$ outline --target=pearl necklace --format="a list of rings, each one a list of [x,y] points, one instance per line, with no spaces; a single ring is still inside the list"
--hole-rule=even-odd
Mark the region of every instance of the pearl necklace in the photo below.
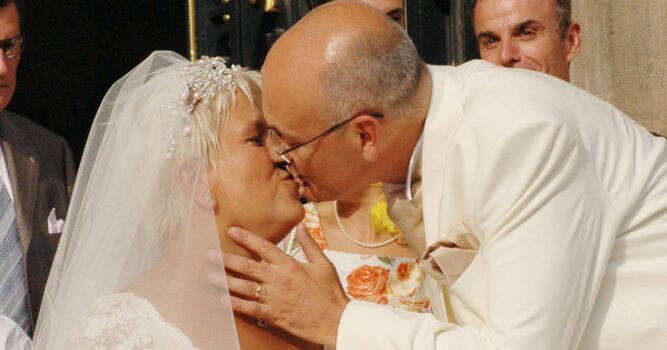
[[[382,242],[374,243],[367,243],[359,241],[353,238],[345,229],[342,223],[338,213],[337,206],[338,201],[336,199],[333,203],[333,206],[335,217],[340,228],[346,238],[356,245],[366,248],[374,249],[382,247],[392,243],[398,239],[398,234],[388,240]]]

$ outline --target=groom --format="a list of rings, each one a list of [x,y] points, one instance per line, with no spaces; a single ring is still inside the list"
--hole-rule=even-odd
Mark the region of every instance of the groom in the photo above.
[[[459,67],[424,66],[409,38],[390,20],[372,8],[353,1],[337,1],[317,8],[281,37],[270,52],[262,69],[264,114],[270,129],[267,145],[276,162],[282,162],[303,181],[305,196],[317,201],[339,198],[379,180],[390,185],[392,212],[430,277],[438,281],[445,297],[434,301],[434,315],[410,313],[363,301],[347,300],[330,263],[303,231],[298,236],[310,263],[301,265],[255,234],[232,228],[229,235],[264,258],[261,263],[233,255],[225,255],[225,267],[251,277],[252,281],[227,277],[234,309],[313,341],[344,349],[590,349],[667,348],[667,297],[667,141],[655,138],[612,106],[559,79],[519,69],[503,69],[477,60]]]

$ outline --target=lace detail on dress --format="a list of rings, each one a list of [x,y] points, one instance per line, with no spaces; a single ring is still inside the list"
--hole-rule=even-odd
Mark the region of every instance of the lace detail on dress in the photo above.
[[[161,350],[165,349],[164,345],[169,344],[168,349],[194,349],[193,345],[182,332],[172,325],[164,321],[152,304],[145,300],[137,297],[131,293],[122,293],[105,296],[95,300],[80,320],[77,329],[67,342],[66,349],[125,350],[152,349]]]

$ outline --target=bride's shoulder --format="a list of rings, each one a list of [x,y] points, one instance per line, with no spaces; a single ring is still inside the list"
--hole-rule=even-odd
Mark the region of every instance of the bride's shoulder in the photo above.
[[[110,327],[114,327],[132,324],[137,325],[149,321],[162,320],[159,314],[153,305],[148,301],[129,292],[111,294],[100,297],[93,301],[81,320],[87,325]]]
[[[76,332],[69,338],[67,349],[112,349],[125,350],[153,348],[160,348],[157,344],[168,338],[178,338],[178,343],[192,345],[187,338],[183,339],[182,333],[174,331],[173,327],[164,321],[153,305],[148,301],[129,292],[106,295],[94,300],[84,315],[80,319]]]
[[[87,314],[97,315],[98,314],[134,314],[138,317],[145,318],[150,317],[155,309],[150,302],[142,298],[131,292],[118,293],[105,295],[94,300],[89,307]]]
[[[80,319],[76,332],[70,337],[68,344],[70,349],[96,348],[109,349],[140,349],[149,347],[153,341],[149,322],[155,321],[153,313],[154,309],[150,303],[144,299],[138,297],[132,293],[126,292],[122,293],[105,295],[94,300]]]
[[[90,306],[90,310],[99,309],[108,309],[119,310],[126,309],[132,306],[141,306],[145,307],[150,305],[150,302],[142,298],[131,292],[123,292],[119,293],[109,294],[100,297],[96,299],[92,302]]]

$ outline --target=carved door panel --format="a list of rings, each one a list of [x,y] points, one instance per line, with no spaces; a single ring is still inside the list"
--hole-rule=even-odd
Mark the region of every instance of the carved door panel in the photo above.
[[[322,0],[189,0],[194,3],[196,48],[197,55],[219,55],[228,56],[233,63],[256,68],[260,68],[270,46],[284,32],[312,9],[326,1]],[[459,64],[477,56],[474,40],[468,25],[467,15],[469,0],[408,0],[405,4],[408,32],[413,39],[418,50],[427,63],[436,64]]]
[[[277,38],[313,8],[324,2],[320,0],[201,0],[197,2],[195,11],[196,21],[196,42],[198,55],[217,55],[228,56],[233,63],[256,68],[261,67],[269,48]]]

